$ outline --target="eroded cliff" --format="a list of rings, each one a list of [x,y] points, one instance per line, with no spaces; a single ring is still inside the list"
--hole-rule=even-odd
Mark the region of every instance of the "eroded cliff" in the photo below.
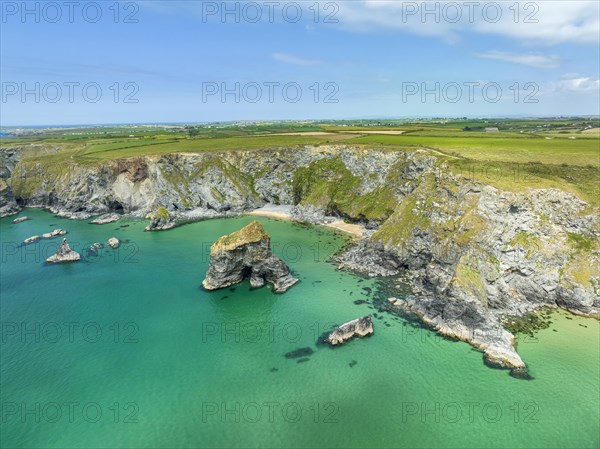
[[[2,149],[3,162],[0,209],[4,215],[18,211],[21,206],[43,206],[61,214],[80,217],[109,212],[122,212],[143,216],[150,214],[162,224],[215,216],[233,215],[267,204],[294,204],[293,215],[299,221],[317,223],[332,215],[367,225],[366,239],[340,256],[340,265],[369,275],[386,276],[401,273],[413,289],[414,295],[393,308],[412,312],[441,333],[468,341],[486,353],[489,362],[499,366],[520,366],[511,335],[502,324],[513,316],[521,316],[541,306],[560,306],[578,314],[599,315],[600,271],[600,222],[597,211],[573,194],[556,189],[529,188],[514,192],[504,191],[449,170],[442,159],[424,149],[399,150],[325,145],[279,149],[175,154],[85,163],[63,160],[53,165],[39,157],[28,157],[23,149]]]

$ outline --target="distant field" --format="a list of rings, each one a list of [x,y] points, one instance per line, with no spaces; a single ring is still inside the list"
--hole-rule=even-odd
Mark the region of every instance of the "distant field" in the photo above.
[[[387,123],[360,122],[307,124],[290,122],[235,125],[225,124],[221,125],[165,127],[119,127],[66,130],[52,130],[47,134],[15,139],[1,139],[0,144],[8,146],[30,143],[38,143],[57,150],[34,151],[29,156],[42,162],[74,162],[86,164],[113,159],[180,152],[210,152],[290,147],[311,144],[315,145],[331,143],[406,150],[423,149],[445,159],[454,171],[507,190],[516,190],[535,187],[555,187],[575,193],[594,205],[600,205],[600,138],[598,121],[583,119],[560,120],[500,120],[491,122],[479,120],[431,121],[399,121]],[[501,132],[484,132],[485,127],[498,127]]]
[[[532,162],[540,162],[546,164],[564,164],[584,166],[588,165],[600,166],[600,139],[589,135],[573,140],[563,137],[549,140],[542,136],[532,136],[520,137],[516,136],[474,135],[468,136],[420,135],[413,133],[407,133],[399,136],[371,135],[353,139],[353,143],[367,144],[371,145],[416,146],[428,147],[437,149],[448,154],[481,161]]]

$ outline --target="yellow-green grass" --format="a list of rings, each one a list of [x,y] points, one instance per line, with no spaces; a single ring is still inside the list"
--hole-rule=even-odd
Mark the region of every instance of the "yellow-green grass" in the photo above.
[[[292,136],[245,136],[243,137],[225,137],[171,140],[162,142],[154,142],[150,145],[140,145],[128,143],[121,145],[89,145],[78,152],[77,159],[90,161],[94,159],[101,160],[182,152],[190,152],[194,153],[239,150],[248,150],[266,148],[275,148],[300,145],[324,143],[328,142],[327,135],[322,138],[316,137]]]
[[[506,162],[519,162],[523,163],[534,162],[559,165],[565,163],[571,165],[588,166],[600,166],[600,139],[592,137],[572,140],[567,138],[546,139],[540,136],[523,137],[489,136],[480,134],[469,136],[467,132],[465,137],[414,135],[410,133],[401,135],[376,135],[362,136],[352,141],[357,144],[431,147],[447,154],[479,161],[491,162],[495,161]]]

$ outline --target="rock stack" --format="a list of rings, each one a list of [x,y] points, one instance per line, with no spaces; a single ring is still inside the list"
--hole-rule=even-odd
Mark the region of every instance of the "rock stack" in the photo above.
[[[66,238],[64,238],[56,253],[45,261],[52,263],[73,262],[81,260],[80,254],[74,251],[68,244]]]
[[[254,221],[238,231],[218,239],[211,247],[209,268],[202,285],[206,290],[215,290],[239,283],[245,278],[249,277],[251,286],[255,288],[261,287],[267,282],[273,284],[273,291],[277,293],[284,292],[299,281],[291,274],[289,268],[282,260],[273,255],[270,246],[270,237],[264,230],[260,222]]]

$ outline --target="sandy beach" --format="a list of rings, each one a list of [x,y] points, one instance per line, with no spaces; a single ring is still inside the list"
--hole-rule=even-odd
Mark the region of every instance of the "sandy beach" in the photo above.
[[[246,213],[249,215],[280,219],[287,220],[291,220],[291,212],[292,206],[280,205],[268,205]],[[339,230],[360,238],[363,234],[364,229],[363,225],[346,223],[342,220],[338,220],[328,223],[322,223],[321,225]]]

